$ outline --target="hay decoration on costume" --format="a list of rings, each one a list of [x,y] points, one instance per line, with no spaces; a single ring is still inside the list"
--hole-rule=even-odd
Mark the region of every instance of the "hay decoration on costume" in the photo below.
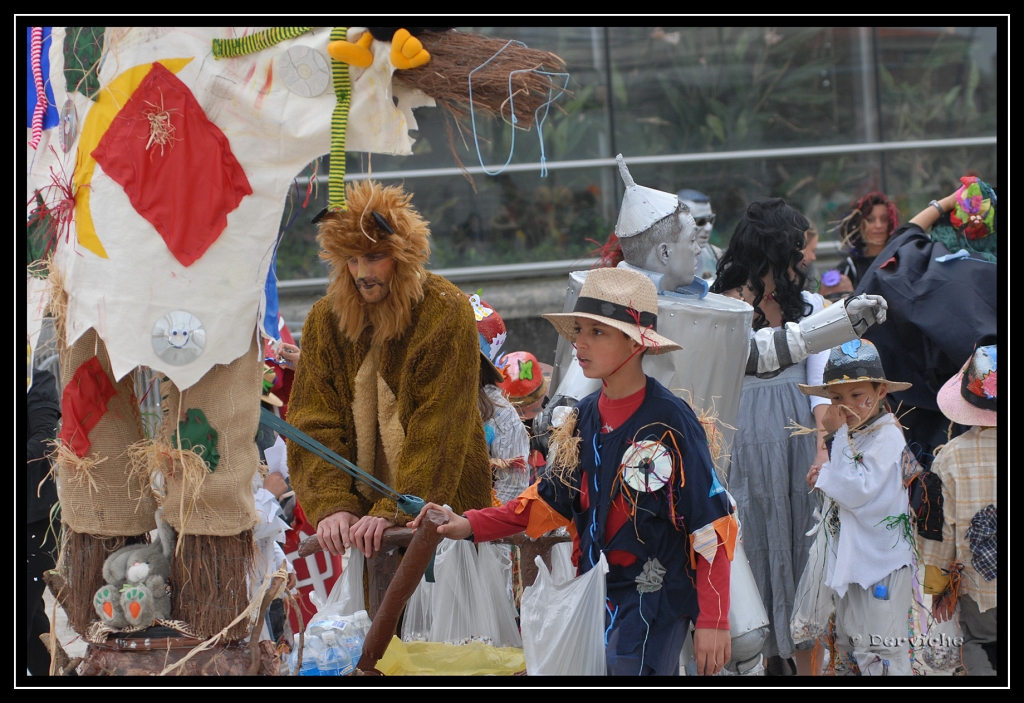
[[[42,240],[43,248],[42,258],[46,259],[56,247],[59,240],[63,238],[66,243],[70,241],[71,225],[74,220],[76,201],[75,197],[78,190],[63,168],[59,172],[50,166],[50,183],[36,190],[27,204],[29,208],[27,226],[30,236],[35,236]],[[48,148],[60,161],[52,145]]]
[[[180,478],[182,482],[179,504],[181,524],[177,549],[180,549],[185,527],[196,508],[206,476],[212,472],[209,468],[207,462],[200,453],[180,443],[167,444],[158,440],[147,443],[136,450],[133,462],[146,461],[152,470],[162,473],[164,486],[170,478]],[[197,447],[202,451],[204,447]]]
[[[54,337],[58,350],[66,350],[66,326],[68,302],[68,294],[64,286],[64,274],[51,258],[46,261],[47,271],[47,278],[50,289],[46,311],[53,319],[54,329]]]
[[[155,145],[159,145],[161,155],[164,155],[164,145],[173,147],[174,142],[183,140],[174,136],[175,128],[171,121],[171,114],[179,111],[175,108],[167,109],[163,108],[163,101],[161,95],[161,105],[158,106],[149,101],[144,101],[151,109],[141,111],[143,116],[148,119],[150,128],[150,136],[146,146],[147,151]]]
[[[50,443],[53,449],[49,456],[53,463],[49,476],[53,477],[55,482],[62,469],[64,473],[63,479],[80,490],[86,485],[90,499],[99,488],[92,473],[95,467],[107,461],[110,457],[85,456],[81,457],[76,454],[69,445],[59,439]]]
[[[551,458],[549,462],[549,474],[566,486],[573,487],[572,476],[577,469],[579,462],[579,448],[582,438],[575,432],[578,414],[574,408],[569,415],[560,426],[552,428],[550,432],[550,442]]]
[[[492,458],[489,461],[492,471],[502,471],[507,472],[518,471],[520,472],[525,471],[529,468],[526,460],[522,457],[514,457],[510,459]]]

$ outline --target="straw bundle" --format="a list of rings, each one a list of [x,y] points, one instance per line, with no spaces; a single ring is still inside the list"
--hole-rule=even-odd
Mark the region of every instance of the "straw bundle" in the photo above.
[[[127,545],[148,543],[150,538],[148,533],[132,536],[105,537],[76,532],[64,526],[57,569],[63,583],[62,592],[54,595],[66,611],[69,625],[79,634],[85,634],[89,626],[96,618],[93,598],[97,590],[104,585],[102,566],[108,556],[115,551]]]
[[[577,413],[574,409],[562,425],[550,430],[550,444],[552,457],[549,463],[549,469],[551,476],[558,480],[566,486],[573,487],[572,476],[577,469],[579,461],[579,446],[582,438],[575,432],[577,417]]]
[[[255,548],[252,529],[233,536],[179,535],[178,544],[171,561],[172,616],[185,621],[202,637],[210,637],[219,633],[228,640],[238,640],[248,634],[248,621],[235,619],[249,608],[247,574],[251,572],[254,560]]]
[[[508,40],[454,31],[425,33],[419,37],[431,57],[428,63],[418,68],[395,72],[394,78],[420,90],[446,107],[459,119],[468,117],[470,104],[469,73],[480,67],[473,75],[473,109],[489,116],[499,115],[508,122],[512,123],[509,95],[509,76],[512,71],[533,69],[553,71],[564,71],[565,62],[557,54],[529,48],[513,43],[506,46]],[[518,127],[525,129],[532,127],[536,110],[563,89],[552,76],[529,72],[513,75],[514,109]]]

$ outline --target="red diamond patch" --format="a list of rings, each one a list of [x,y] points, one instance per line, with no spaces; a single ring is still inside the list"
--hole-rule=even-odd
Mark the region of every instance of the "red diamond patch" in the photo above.
[[[114,120],[92,154],[108,175],[123,187],[133,206],[162,236],[169,250],[182,265],[189,266],[203,255],[224,230],[228,213],[237,208],[242,199],[253,191],[223,132],[208,119],[188,87],[164,66],[155,64]]]

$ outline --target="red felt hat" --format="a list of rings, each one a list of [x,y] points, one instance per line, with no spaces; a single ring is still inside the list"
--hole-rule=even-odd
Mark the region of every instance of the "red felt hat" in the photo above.
[[[539,413],[547,390],[552,371],[552,366],[539,361],[533,354],[522,350],[504,355],[497,365],[504,378],[499,387],[517,409],[523,419],[531,419]]]

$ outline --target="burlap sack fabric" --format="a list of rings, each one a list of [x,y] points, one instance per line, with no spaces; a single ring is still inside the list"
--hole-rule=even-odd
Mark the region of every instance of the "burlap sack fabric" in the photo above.
[[[107,410],[88,434],[91,445],[87,455],[75,461],[71,452],[61,452],[57,457],[62,519],[74,532],[106,537],[139,535],[155,529],[154,513],[156,506],[147,476],[139,476],[132,473],[127,448],[145,438],[131,374],[126,375],[120,382],[114,383],[104,343],[91,328],[69,348],[62,346],[60,352],[62,389],[70,383],[79,367],[96,356],[117,393],[107,403]]]
[[[166,392],[161,400],[165,411],[159,442],[169,448],[169,456],[173,458],[173,469],[169,460],[161,462],[167,494],[163,501],[164,517],[179,534],[192,535],[232,536],[253,528],[258,523],[253,496],[252,480],[259,463],[258,450],[254,441],[259,423],[263,368],[257,338],[254,334],[249,353],[228,364],[215,366],[196,384],[182,391],[169,382],[162,385]],[[220,458],[215,470],[197,478],[183,469],[176,443],[172,438],[184,413],[191,408],[199,408],[218,435],[217,446]]]

